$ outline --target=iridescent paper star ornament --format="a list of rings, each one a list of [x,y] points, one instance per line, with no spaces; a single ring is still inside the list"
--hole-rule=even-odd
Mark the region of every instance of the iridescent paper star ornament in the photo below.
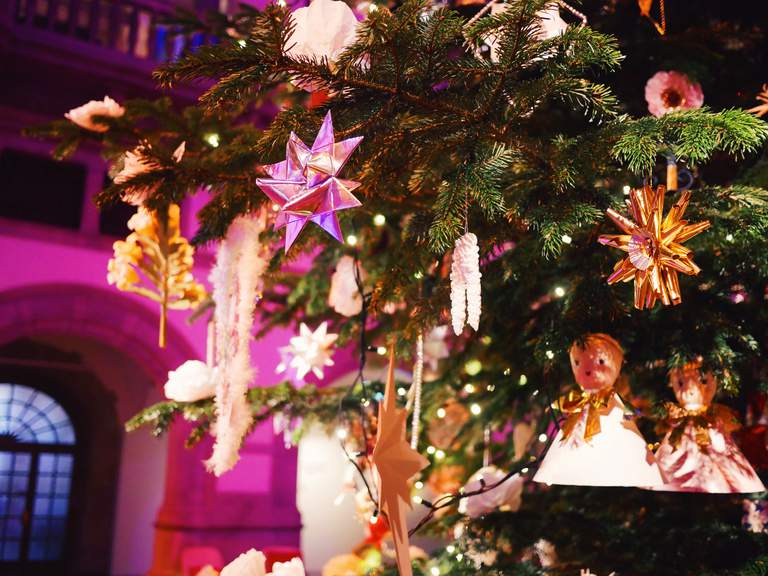
[[[312,146],[308,147],[292,131],[286,146],[286,160],[261,167],[272,178],[260,178],[256,180],[258,186],[279,208],[275,229],[286,227],[285,250],[289,249],[308,221],[312,221],[341,242],[342,235],[336,212],[342,210],[361,206],[361,202],[351,193],[361,183],[339,178],[339,174],[349,157],[361,141],[362,137],[350,138],[336,143],[330,110],[326,116]]]
[[[627,202],[634,221],[611,209],[607,210],[607,214],[624,233],[617,235],[601,235],[598,240],[601,244],[617,248],[627,253],[626,257],[615,265],[614,271],[608,278],[609,284],[634,280],[634,306],[639,309],[651,309],[659,299],[665,305],[678,305],[682,300],[677,272],[689,275],[697,275],[701,270],[692,260],[693,253],[683,243],[709,228],[709,221],[690,224],[682,218],[690,200],[691,191],[685,190],[664,218],[665,186],[660,186],[654,191],[650,185],[640,189],[633,189]]]
[[[406,439],[406,410],[397,408],[394,375],[395,362],[394,349],[391,349],[389,367],[384,398],[379,407],[377,440],[373,453],[373,463],[377,471],[379,482],[380,506],[387,517],[392,533],[400,576],[412,576],[409,546],[408,529],[406,523],[406,509],[411,507],[409,480],[417,473],[428,465],[426,458],[410,447]]]

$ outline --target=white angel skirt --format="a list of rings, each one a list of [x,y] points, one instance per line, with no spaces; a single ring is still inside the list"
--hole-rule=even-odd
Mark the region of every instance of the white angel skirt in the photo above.
[[[583,438],[587,414],[585,410],[568,438],[563,441],[563,431],[559,431],[534,477],[534,481],[549,484],[601,486],[652,487],[664,485],[664,480],[652,452],[633,421],[624,417],[623,403],[615,393],[608,405],[608,412],[600,417],[600,432],[587,441]]]

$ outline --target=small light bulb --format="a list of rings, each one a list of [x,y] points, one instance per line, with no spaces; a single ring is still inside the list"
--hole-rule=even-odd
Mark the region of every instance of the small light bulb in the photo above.
[[[382,214],[376,214],[373,218],[373,224],[378,227],[383,226],[386,222],[386,217]]]
[[[481,372],[483,367],[481,361],[477,359],[472,359],[465,363],[464,369],[467,374],[471,376],[475,376]]]
[[[422,278],[423,278],[423,272],[419,271],[418,271],[414,274],[414,278],[418,280]]]
[[[337,437],[341,440],[345,440],[348,436],[348,431],[344,428],[337,428],[336,433]]]
[[[474,385],[470,383],[467,383],[463,388],[463,389],[465,392],[470,394],[475,392],[476,389]]]
[[[460,562],[463,560],[463,555],[464,554],[460,553],[456,555],[456,559],[459,563]]]
[[[529,468],[525,467],[521,470],[521,474],[527,474],[529,470]]]
[[[279,6],[284,7],[286,6],[286,1],[284,0],[276,0],[276,4]]]
[[[402,387],[397,388],[397,392],[398,396],[405,396],[407,393],[406,389]]]
[[[628,185],[624,185],[622,189],[624,195],[629,195],[631,190],[631,187]]]
[[[446,415],[446,411],[445,409],[441,407],[440,409],[439,407],[436,413],[438,418],[444,418]]]
[[[412,498],[412,501],[417,504],[421,504],[423,500],[420,496],[416,495],[415,494]]]
[[[475,403],[470,406],[470,411],[473,415],[477,416],[478,415],[482,412],[482,409],[480,405],[476,403]]]
[[[351,246],[355,246],[358,242],[358,239],[356,235],[352,234],[349,234],[346,239],[346,243]]]
[[[426,450],[428,454],[432,455],[435,454],[436,450],[435,446],[429,445]]]
[[[539,442],[544,443],[546,442],[548,438],[547,434],[543,433],[541,434],[540,434],[538,438]]]
[[[444,451],[440,449],[437,449],[435,453],[435,457],[437,460],[441,460],[445,458],[445,454],[446,455]]]
[[[547,350],[545,354],[547,358],[551,360],[554,359],[555,355],[553,351],[551,350]]]
[[[368,8],[368,12],[370,13],[375,12],[378,10],[378,6],[376,5],[377,4],[371,3]]]
[[[371,525],[373,525],[377,524],[378,520],[378,516],[379,515],[375,514],[373,515],[372,515],[369,521]]]
[[[377,354],[382,356],[386,355],[387,351],[387,348],[384,346],[378,346],[376,350]]]
[[[486,386],[486,390],[490,392],[493,392],[495,389],[496,388],[494,384],[489,384]]]
[[[537,389],[533,391],[532,394],[533,397],[537,396],[539,394],[539,390]]]
[[[526,375],[525,374],[521,374],[518,382],[520,386],[523,386],[527,384],[528,380]]]
[[[414,485],[415,488],[419,490],[423,489],[424,485],[425,484],[421,481],[416,481]]]
[[[556,286],[554,290],[554,294],[557,298],[561,298],[565,295],[566,291],[562,286]]]
[[[207,143],[211,146],[215,148],[219,146],[220,144],[220,138],[218,134],[216,133],[210,133],[206,135],[205,134],[204,138]]]
[[[451,544],[446,547],[446,551],[450,554],[453,554],[455,551],[455,546]]]
[[[435,566],[433,566],[432,568],[431,566],[430,572],[432,576],[438,576],[440,575],[440,571],[439,567]]]
[[[729,234],[731,233],[727,234],[725,238],[727,242],[732,242],[734,241],[734,237],[733,234]]]
[[[561,239],[564,244],[568,244],[568,245],[572,243],[572,237],[567,234],[563,234],[565,235],[562,235]]]
[[[273,203],[271,209],[272,207],[272,211],[277,212],[280,210],[280,205],[275,203]]]
[[[246,45],[246,40],[242,39],[238,40],[239,47],[245,47]]]

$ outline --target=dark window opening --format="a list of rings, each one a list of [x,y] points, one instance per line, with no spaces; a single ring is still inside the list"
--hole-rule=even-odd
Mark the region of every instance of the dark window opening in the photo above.
[[[72,162],[59,162],[47,157],[11,149],[2,149],[0,153],[0,217],[39,223],[76,230],[80,229],[85,190],[86,174],[86,166]]]

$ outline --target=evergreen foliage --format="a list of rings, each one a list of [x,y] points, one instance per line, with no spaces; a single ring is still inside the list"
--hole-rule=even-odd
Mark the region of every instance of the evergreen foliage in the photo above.
[[[232,27],[236,35],[191,53],[155,72],[162,87],[199,80],[206,88],[198,105],[178,112],[168,100],[127,102],[125,117],[105,120],[112,129],[102,134],[87,132],[64,120],[31,130],[30,135],[57,140],[56,157],[65,158],[87,141],[96,141],[118,167],[122,153],[142,143],[158,169],[120,185],[111,185],[97,199],[101,205],[117,201],[130,187],[157,184],[147,203],[158,208],[206,188],[211,199],[199,214],[198,245],[222,238],[233,219],[267,202],[255,184],[259,166],[282,159],[290,131],[311,142],[327,110],[333,111],[337,139],[360,135],[366,138],[345,167],[346,177],[360,181],[361,208],[340,213],[342,227],[359,238],[356,247],[338,244],[318,229],[307,227],[288,256],[276,251],[266,281],[259,336],[278,325],[329,322],[344,343],[360,337],[362,322],[337,316],[326,304],[331,271],[341,255],[353,253],[368,274],[365,314],[377,321],[367,326],[364,343],[396,343],[401,359],[408,360],[417,334],[448,322],[450,249],[466,228],[478,235],[481,247],[484,311],[479,331],[453,339],[453,354],[442,363],[441,376],[424,387],[424,427],[449,398],[482,405],[482,419],[471,419],[457,434],[458,449],[433,466],[460,464],[468,475],[479,467],[484,426],[499,431],[527,414],[539,423],[537,434],[550,426],[550,400],[572,385],[567,349],[587,332],[608,332],[626,348],[627,401],[648,406],[641,413],[642,428],[653,441],[652,406],[671,399],[666,372],[698,357],[718,375],[725,402],[743,410],[749,394],[765,388],[766,281],[768,274],[768,174],[761,152],[768,135],[767,123],[733,106],[676,112],[659,118],[632,115],[610,87],[624,60],[617,38],[587,26],[571,26],[561,37],[536,40],[537,13],[546,0],[519,0],[501,15],[483,17],[469,27],[461,13],[420,0],[406,0],[397,9],[372,11],[361,27],[356,41],[336,63],[288,56],[292,27],[288,9],[272,4],[261,10],[246,8],[226,22],[183,15],[186,27],[216,32]],[[468,524],[461,546],[496,551],[492,566],[479,567],[443,553],[443,573],[529,575],[544,573],[519,559],[521,551],[542,537],[555,542],[561,559],[557,573],[572,574],[587,566],[600,575],[768,574],[768,542],[741,529],[739,500],[724,496],[661,494],[636,490],[528,487],[521,512],[495,514]],[[682,305],[634,311],[631,285],[607,286],[605,281],[619,254],[597,244],[598,234],[614,230],[603,214],[609,206],[623,212],[624,187],[662,174],[659,168],[670,154],[697,177],[688,220],[710,219],[712,228],[689,242],[702,274],[681,279]],[[381,383],[346,391],[280,386],[252,389],[249,396],[258,423],[275,414],[333,423],[339,415],[352,418]],[[210,400],[189,404],[166,402],[148,408],[128,423],[129,430],[145,425],[162,434],[177,415],[196,422],[190,442],[203,438],[214,415]],[[538,447],[515,463],[511,439],[492,445],[493,458],[504,468],[522,470],[539,451]],[[321,107],[308,108],[290,81],[311,83],[331,94]],[[727,155],[740,163],[723,179],[707,180],[706,161],[729,162]],[[256,109],[272,99],[284,105],[265,128],[259,127]],[[294,272],[282,264],[321,246],[308,271]],[[490,61],[479,49],[489,34],[497,39],[498,61]],[[181,163],[172,162],[171,152],[184,140],[188,150]],[[440,531],[458,519],[450,514],[429,527]],[[387,216],[384,226],[372,225],[374,214]],[[480,372],[466,370],[468,361],[480,361]],[[388,303],[407,304],[391,314]]]

